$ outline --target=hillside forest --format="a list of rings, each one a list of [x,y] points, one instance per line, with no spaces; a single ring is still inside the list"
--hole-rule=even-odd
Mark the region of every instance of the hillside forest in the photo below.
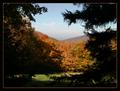
[[[4,28],[3,32],[4,36],[3,49],[4,47],[4,80],[4,87],[97,87],[115,87],[117,83],[116,72],[116,60],[117,44],[116,39],[117,41],[116,31],[118,30],[114,30],[110,28],[106,29],[105,31],[92,33],[86,32],[85,33],[85,39],[72,40],[58,40],[47,35],[41,32],[36,31],[31,25],[31,21],[34,21],[34,16],[33,18],[32,14],[34,15],[38,13],[41,14],[47,12],[47,8],[43,7],[38,6],[40,5],[34,4],[4,4],[4,18],[3,22]],[[72,19],[74,19],[75,18],[71,18],[74,14],[70,13],[70,11],[65,12],[63,15],[65,19],[69,19],[72,24]],[[86,23],[86,24],[85,28],[89,30],[91,27],[91,25],[97,25],[96,21],[91,23]],[[112,19],[109,19],[105,21],[101,20],[103,22],[99,22],[99,25],[104,23],[105,22],[112,21]],[[77,17],[78,16],[80,16],[78,11]],[[29,17],[27,18],[23,18],[24,16]],[[104,6],[108,9],[110,7]],[[81,13],[81,18],[83,19],[82,15]],[[89,19],[90,17],[85,16]],[[93,11],[96,12],[96,10]],[[95,5],[91,6],[92,7]],[[89,26],[86,25],[88,24]]]

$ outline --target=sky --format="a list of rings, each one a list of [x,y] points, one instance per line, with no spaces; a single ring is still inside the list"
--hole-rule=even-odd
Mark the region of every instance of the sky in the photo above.
[[[64,16],[63,18],[62,13],[66,11],[67,10],[69,10],[73,12],[76,10],[82,10],[82,6],[78,7],[78,6],[73,5],[73,3],[39,3],[39,5],[43,7],[43,6],[47,8],[48,10],[48,12],[43,13],[40,15],[38,14],[34,16],[34,17],[36,21],[37,22],[32,22],[32,27],[34,27],[36,31],[39,31],[43,33],[48,35],[49,36],[59,40],[63,40],[75,37],[84,35],[83,30],[84,32],[84,27],[80,25],[82,25],[85,23],[79,23],[73,24],[73,23],[69,26],[68,27],[68,23],[64,21]],[[116,26],[112,24],[111,26],[116,27]]]

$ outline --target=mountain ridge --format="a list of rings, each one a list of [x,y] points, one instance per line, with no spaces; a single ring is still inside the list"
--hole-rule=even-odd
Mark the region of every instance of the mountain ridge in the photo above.
[[[61,41],[63,41],[70,42],[84,40],[82,41],[86,41],[90,38],[86,35],[81,35],[83,36],[79,36],[71,38],[69,38]]]
[[[77,42],[81,40],[83,41],[87,41],[89,39],[87,35],[84,35],[70,38],[62,40],[59,40],[50,36],[48,36],[48,35],[41,32],[35,31],[34,30],[34,35],[43,40],[50,39],[55,40],[53,41],[66,42]]]

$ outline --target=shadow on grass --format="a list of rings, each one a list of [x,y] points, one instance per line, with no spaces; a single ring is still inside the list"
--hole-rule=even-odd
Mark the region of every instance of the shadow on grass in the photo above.
[[[70,76],[69,77],[65,75],[59,74],[46,75],[44,74],[36,74],[35,76],[27,77],[22,77],[16,78],[18,77],[10,78],[5,79],[4,85],[6,85],[3,87],[115,87],[116,85],[116,83],[111,83],[107,81],[105,82],[98,82],[95,80],[94,79],[88,80],[88,77],[92,78],[91,77],[91,76],[87,74],[79,74],[78,76],[78,74]]]

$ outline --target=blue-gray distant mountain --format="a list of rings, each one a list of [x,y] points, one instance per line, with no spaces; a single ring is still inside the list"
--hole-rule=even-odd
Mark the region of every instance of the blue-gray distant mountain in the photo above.
[[[84,35],[82,36],[80,36],[76,37],[63,40],[63,41],[68,42],[77,42],[81,40],[84,41],[86,41],[90,38],[88,36]]]
[[[46,34],[36,31],[33,32],[35,36],[39,39],[44,40],[51,40],[57,42],[73,42],[86,41],[89,39],[86,35],[75,37],[63,40],[58,40],[49,36]]]

